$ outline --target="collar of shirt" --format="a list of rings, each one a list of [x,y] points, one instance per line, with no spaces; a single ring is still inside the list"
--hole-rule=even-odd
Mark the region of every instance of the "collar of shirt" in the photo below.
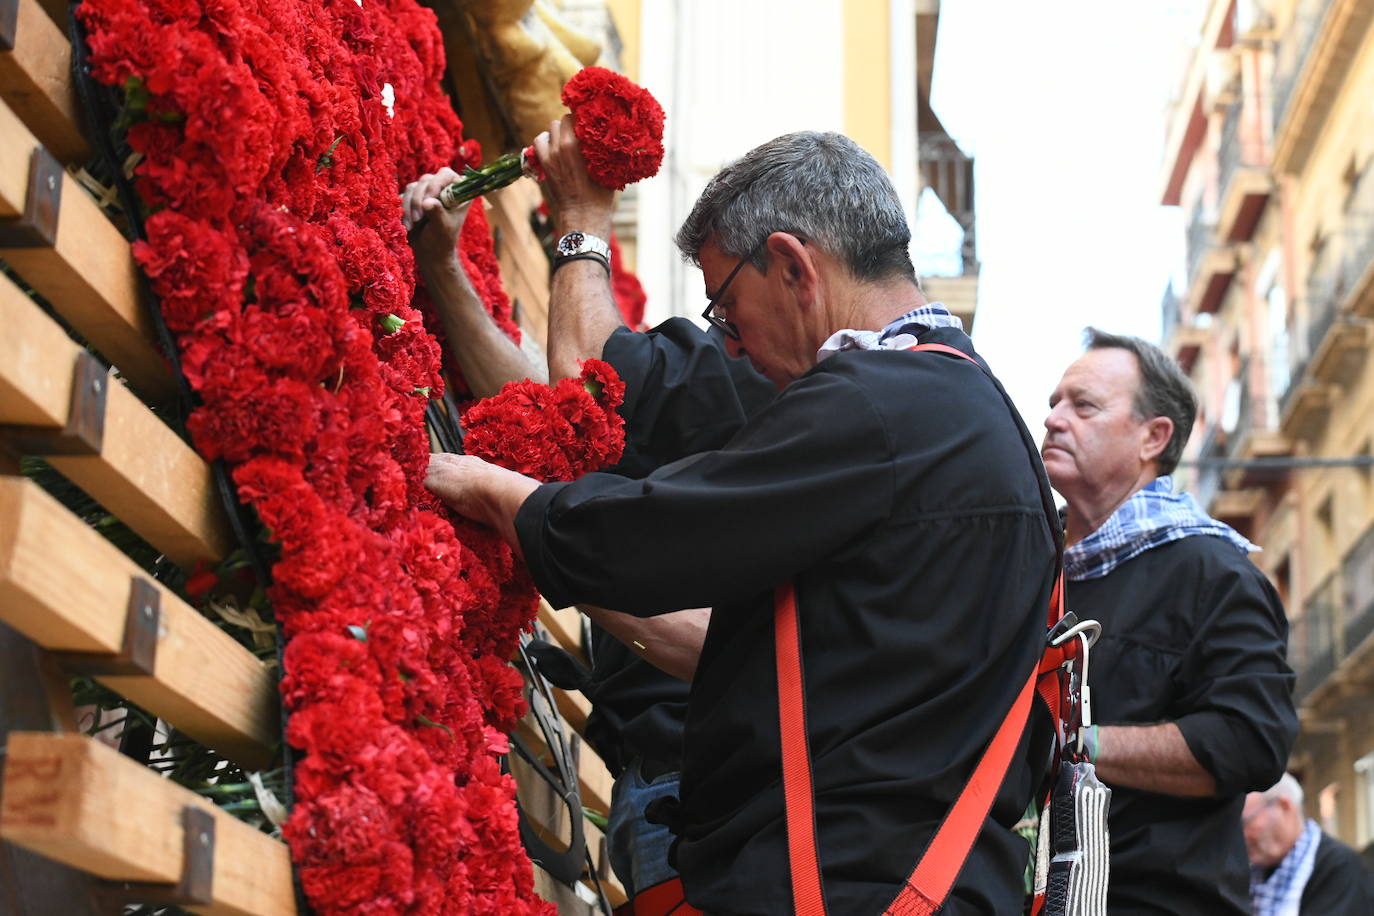
[[[850,350],[904,350],[916,345],[918,333],[934,328],[950,327],[962,330],[962,320],[950,313],[941,303],[935,302],[913,309],[888,324],[881,331],[848,329],[840,330],[823,342],[817,353],[818,361],[839,352]]]
[[[1210,518],[1189,493],[1172,493],[1172,478],[1165,475],[1154,480],[1128,498],[1105,523],[1087,537],[1067,549],[1064,556],[1065,574],[1070,581],[1100,578],[1127,561],[1155,547],[1191,536],[1208,535],[1221,537],[1243,552],[1252,552],[1260,549],[1229,526]]]
[[[1299,916],[1299,909],[1303,892],[1313,870],[1317,848],[1320,842],[1321,830],[1314,820],[1308,819],[1304,829],[1290,851],[1274,870],[1267,880],[1258,880],[1260,870],[1252,868],[1251,895],[1254,912],[1257,916]]]

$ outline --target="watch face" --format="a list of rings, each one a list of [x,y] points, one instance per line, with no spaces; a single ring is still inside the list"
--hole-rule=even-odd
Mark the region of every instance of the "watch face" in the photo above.
[[[558,243],[558,251],[562,254],[567,255],[577,252],[581,247],[585,239],[584,233],[578,231],[573,231],[563,236]]]

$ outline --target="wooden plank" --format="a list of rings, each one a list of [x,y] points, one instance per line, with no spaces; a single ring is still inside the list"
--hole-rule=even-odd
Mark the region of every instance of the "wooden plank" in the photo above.
[[[612,907],[617,908],[623,905],[628,899],[623,886],[612,870],[609,859],[609,853],[605,836],[601,829],[588,820],[584,825],[584,832],[586,844],[596,868],[596,873],[601,888],[606,895]],[[583,878],[582,883],[595,890],[597,883],[589,876]]]
[[[154,401],[166,401],[175,391],[169,367],[153,342],[155,337],[142,297],[138,271],[128,242],[74,178],[63,172],[55,243],[52,247],[0,248],[0,255],[26,283],[40,293],[97,350],[108,359],[143,396]],[[9,107],[0,102],[0,128],[5,134],[0,149],[0,217],[24,212],[31,154],[39,146],[35,137]]]
[[[15,218],[22,214],[25,201],[30,157],[36,141],[18,116],[4,104],[0,104],[0,137],[5,138],[0,144],[0,219]]]
[[[99,455],[51,456],[50,463],[176,563],[189,569],[199,561],[218,562],[232,549],[233,540],[209,465],[123,385],[109,378],[103,440]],[[7,278],[0,278],[0,326],[23,331],[0,336],[0,424],[62,428],[67,422],[71,401],[74,366],[82,348]]]
[[[143,570],[34,483],[24,478],[0,477],[0,619],[48,650],[110,654],[120,651],[132,579],[148,577]],[[245,648],[170,591],[155,583],[160,598],[161,618],[153,677],[102,676],[97,679],[161,718],[251,770],[270,766],[279,737],[275,674]]]
[[[586,664],[589,660],[582,643],[582,625],[580,612],[574,607],[555,610],[541,595],[538,611],[538,621],[549,633],[557,644]]]
[[[555,704],[561,716],[570,727],[579,735],[585,737],[586,723],[592,708],[591,702],[579,691],[568,691],[554,687],[553,692]]]
[[[91,156],[91,149],[80,131],[81,120],[71,80],[71,45],[64,32],[36,0],[5,0],[18,5],[13,50],[0,53],[0,96],[25,123],[43,145],[62,163],[84,164]]]
[[[173,884],[180,878],[183,862],[181,814],[183,808],[190,805],[210,812],[215,821],[212,905],[189,908],[196,912],[240,916],[287,916],[296,912],[287,847],[138,763],[85,736],[16,731],[9,736],[0,821],[0,836],[10,842],[95,875],[114,880]]]

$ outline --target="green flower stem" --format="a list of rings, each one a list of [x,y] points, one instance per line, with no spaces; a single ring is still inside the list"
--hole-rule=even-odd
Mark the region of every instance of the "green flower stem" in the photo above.
[[[505,155],[478,169],[467,168],[459,180],[448,185],[440,191],[439,198],[446,209],[453,209],[466,202],[512,184],[525,173],[519,152]]]

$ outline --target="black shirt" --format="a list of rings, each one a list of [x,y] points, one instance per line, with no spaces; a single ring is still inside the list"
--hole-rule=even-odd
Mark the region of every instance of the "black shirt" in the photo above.
[[[777,389],[745,360],[728,358],[718,340],[683,319],[672,319],[646,334],[619,328],[608,340],[601,355],[627,383],[626,400],[619,410],[626,421],[626,452],[611,472],[640,479],[664,464],[693,452],[722,447],[748,415],[762,408],[777,395]],[[689,684],[659,670],[595,624],[591,626],[592,683],[582,690],[594,704],[585,733],[615,776],[631,758],[641,758],[647,777],[679,769]],[[696,395],[693,380],[704,389],[733,390],[735,399],[718,408],[725,413],[711,422],[682,422],[695,412],[687,401]]]
[[[1105,725],[1176,722],[1196,760],[1217,780],[1217,798],[1180,798],[1114,786],[1109,819],[1111,846],[1109,910],[1112,914],[1249,914],[1249,868],[1240,819],[1246,792],[1267,789],[1283,774],[1298,725],[1291,694],[1294,677],[1285,660],[1287,624],[1280,600],[1267,579],[1238,548],[1215,536],[1192,536],[1148,550],[1100,578],[1067,583],[1067,609],[1103,622],[1103,638],[1092,651],[1090,673],[1095,720]]]
[[[1300,906],[1301,916],[1370,916],[1374,911],[1374,877],[1365,867],[1360,857],[1354,850],[1323,832],[1316,852],[1312,872],[1304,888]]]
[[[831,356],[792,384],[755,417],[740,423],[724,448],[676,461],[637,481],[603,473],[541,487],[524,503],[515,522],[526,560],[541,591],[557,606],[583,601],[642,615],[701,605],[714,608],[690,700],[684,760],[678,865],[693,904],[712,913],[791,913],[781,793],[771,590],[790,578],[797,586],[820,855],[829,906],[834,913],[879,913],[893,899],[1039,657],[1054,566],[1053,536],[1041,504],[1046,482],[1033,469],[1034,444],[991,377],[963,360],[932,353],[854,351]],[[1043,777],[1049,727],[1036,715],[945,913],[1019,913],[1027,845],[1011,831]],[[739,400],[730,387],[693,380],[683,392],[688,404],[670,411],[670,431],[721,428]],[[963,332],[942,328],[921,337],[973,352]]]

